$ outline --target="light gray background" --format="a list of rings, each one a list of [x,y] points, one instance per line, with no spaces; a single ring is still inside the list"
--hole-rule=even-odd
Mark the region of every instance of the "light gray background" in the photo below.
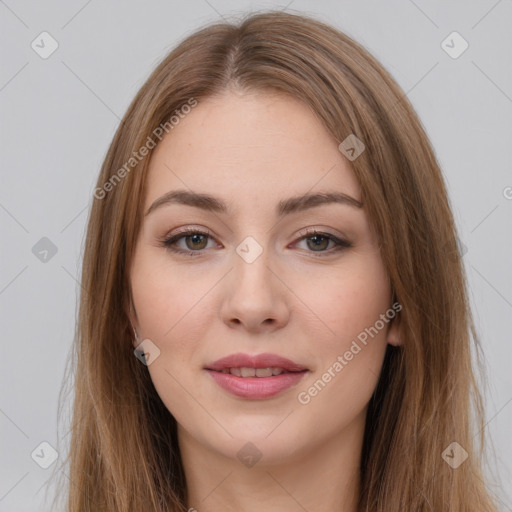
[[[453,1],[399,0],[386,1],[260,1],[213,0],[126,2],[87,0],[41,2],[0,0],[2,43],[1,47],[0,96],[2,127],[0,213],[3,249],[1,253],[0,298],[2,319],[0,417],[1,440],[0,511],[42,511],[45,486],[53,468],[41,469],[29,455],[44,440],[57,448],[57,398],[74,332],[82,246],[86,221],[97,174],[117,125],[127,106],[152,69],[177,42],[204,23],[242,12],[273,8],[316,14],[321,19],[330,22],[367,47],[395,77],[419,113],[444,171],[461,236],[474,309],[488,368],[487,427],[493,440],[503,489],[497,489],[505,510],[512,510],[512,394],[510,321],[512,310],[512,187],[511,157],[512,85],[512,2],[508,0]],[[459,32],[470,46],[457,60],[450,57],[440,45],[453,30]],[[42,31],[48,31],[60,46],[48,59],[42,59],[30,46]],[[44,236],[57,246],[58,252],[45,263],[36,258],[31,249]],[[64,427],[58,432],[66,440]]]

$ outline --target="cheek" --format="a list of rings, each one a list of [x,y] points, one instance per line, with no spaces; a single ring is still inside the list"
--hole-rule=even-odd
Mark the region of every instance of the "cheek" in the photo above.
[[[135,260],[131,280],[134,302],[137,313],[141,339],[150,339],[158,348],[161,354],[147,367],[153,383],[158,394],[167,408],[179,423],[189,421],[191,417],[200,416],[205,413],[191,397],[194,393],[193,384],[190,380],[190,373],[195,365],[200,366],[200,342],[204,339],[209,320],[204,309],[207,303],[207,294],[215,282],[213,276],[195,276],[192,270],[182,271],[148,251],[138,256]]]
[[[207,302],[205,298],[215,282],[212,276],[202,275],[194,275],[194,271],[189,269],[182,271],[161,258],[156,258],[148,252],[135,259],[134,266],[136,272],[132,273],[131,279],[134,301],[142,336],[153,340],[160,348],[165,350],[171,346],[180,352],[180,343],[185,346],[190,346],[190,340],[195,339],[195,334],[199,334],[203,328],[201,320],[206,318],[202,310]],[[187,343],[182,342],[187,339]]]
[[[325,353],[339,352],[350,345],[351,341],[355,339],[360,335],[364,339],[364,333],[374,325],[390,306],[390,288],[386,273],[381,261],[376,255],[371,254],[363,258],[354,259],[347,263],[344,267],[323,276],[319,279],[312,279],[309,283],[316,284],[307,288],[302,288],[299,294],[307,298],[307,305],[321,322],[319,327],[323,332],[322,337],[323,341],[321,350]],[[380,338],[384,337],[386,329],[379,322],[378,327]]]
[[[325,322],[336,335],[323,336],[323,343],[316,345],[321,363],[309,380],[299,390],[298,401],[303,409],[304,416],[317,418],[329,430],[335,431],[362,412],[370,399],[377,383],[386,349],[386,335],[391,315],[385,316],[390,306],[389,298],[390,291],[388,279],[380,258],[373,256],[361,259],[336,274],[336,278],[329,281],[323,291],[313,295],[315,301],[311,307],[322,313]],[[382,321],[382,314],[388,321]]]

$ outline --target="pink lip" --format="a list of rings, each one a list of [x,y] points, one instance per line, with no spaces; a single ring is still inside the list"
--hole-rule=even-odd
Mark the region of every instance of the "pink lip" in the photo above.
[[[272,354],[262,354],[255,356],[239,353],[222,358],[210,364],[205,368],[219,386],[236,396],[248,399],[262,399],[269,398],[278,394],[299,382],[308,370],[304,367],[288,359]],[[240,377],[227,373],[222,373],[221,370],[227,368],[236,368],[238,367],[259,368],[278,367],[290,373],[283,373],[279,375],[268,377]]]
[[[243,367],[254,368],[259,368],[278,367],[290,372],[300,372],[307,369],[307,368],[288,359],[271,353],[265,353],[254,356],[242,353],[236,353],[220,359],[205,366],[206,369],[220,371],[226,368],[239,368]]]

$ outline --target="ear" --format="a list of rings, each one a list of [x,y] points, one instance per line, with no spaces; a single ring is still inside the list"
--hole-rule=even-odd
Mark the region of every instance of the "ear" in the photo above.
[[[136,313],[135,308],[133,302],[131,291],[130,290],[128,302],[128,306],[125,308],[125,312],[128,319],[130,325],[129,328],[133,347],[136,348],[140,344],[141,340],[139,334],[139,327]]]
[[[386,340],[390,345],[397,346],[403,346],[403,340],[401,335],[400,322],[399,317],[395,317],[391,321],[387,331]]]
[[[138,331],[131,323],[130,329],[132,344],[134,348],[136,348],[140,345],[141,341],[140,337],[138,333]]]

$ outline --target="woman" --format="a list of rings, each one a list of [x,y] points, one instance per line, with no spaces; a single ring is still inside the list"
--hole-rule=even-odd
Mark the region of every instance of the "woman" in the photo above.
[[[496,511],[484,484],[479,455],[483,440],[482,403],[470,357],[475,337],[454,224],[442,175],[427,137],[409,101],[392,77],[363,47],[333,28],[305,16],[271,12],[249,16],[238,26],[217,23],[192,34],[164,59],[137,94],[115,135],[98,179],[86,239],[76,353],[75,404],[70,457],[69,511],[287,510],[392,511]]]

